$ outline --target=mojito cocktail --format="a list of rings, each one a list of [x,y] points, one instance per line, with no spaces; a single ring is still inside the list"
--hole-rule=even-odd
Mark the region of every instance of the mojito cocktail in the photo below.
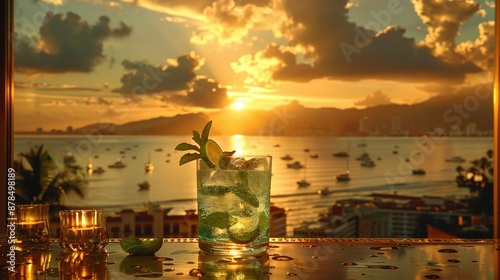
[[[259,254],[267,249],[269,240],[270,220],[270,191],[272,158],[268,156],[250,156],[246,157],[236,156],[222,156],[217,166],[210,166],[203,160],[197,160],[197,185],[199,246],[202,251],[214,254],[248,255]]]

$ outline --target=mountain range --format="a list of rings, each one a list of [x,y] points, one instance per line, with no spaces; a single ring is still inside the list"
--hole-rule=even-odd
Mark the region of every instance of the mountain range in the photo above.
[[[277,107],[271,110],[224,110],[214,113],[193,113],[181,114],[170,117],[160,117],[121,124],[103,123],[95,123],[76,129],[75,133],[140,135],[184,135],[191,134],[193,129],[200,131],[209,120],[213,121],[211,135],[231,135],[235,134],[254,135],[354,135],[366,134],[387,135],[402,133],[409,135],[418,135],[428,133],[439,127],[448,131],[454,126],[462,130],[470,123],[475,123],[477,131],[493,131],[493,103],[492,94],[482,94],[463,91],[458,93],[437,95],[422,102],[410,105],[394,104],[382,105],[360,109],[353,108],[345,109],[339,109],[334,107],[314,108],[306,108],[297,101],[293,101],[286,105]]]

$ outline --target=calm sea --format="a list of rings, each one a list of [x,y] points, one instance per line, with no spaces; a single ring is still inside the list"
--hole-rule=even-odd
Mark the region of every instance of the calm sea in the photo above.
[[[241,154],[269,154],[273,156],[272,201],[276,206],[286,208],[289,232],[302,221],[314,220],[337,200],[351,198],[361,198],[374,192],[395,193],[408,195],[467,196],[467,189],[458,189],[454,183],[458,163],[446,162],[449,157],[460,156],[467,160],[461,166],[468,167],[470,161],[485,156],[487,149],[493,149],[493,138],[451,138],[369,137],[363,138],[335,137],[264,137],[238,136],[213,136],[224,150],[236,150]],[[173,150],[179,142],[193,142],[189,136],[60,136],[18,135],[15,139],[15,154],[23,152],[31,147],[43,144],[54,158],[62,165],[63,157],[70,152],[84,169],[90,160],[94,167],[103,167],[106,171],[101,174],[90,174],[85,189],[86,196],[83,200],[72,196],[66,197],[66,204],[75,207],[99,207],[108,209],[111,214],[123,208],[144,209],[145,203],[154,202],[166,207],[173,207],[172,214],[183,214],[186,209],[196,209],[196,194],[195,163],[178,166],[181,153]],[[363,168],[355,158],[364,152],[368,153],[377,165]],[[299,170],[287,168],[287,161],[280,158],[289,155],[307,167]],[[335,176],[349,168],[352,180],[348,182],[336,182]],[[126,166],[122,169],[107,168],[120,157]],[[156,167],[152,173],[146,174],[143,166],[150,159]],[[308,187],[298,188],[295,182],[305,177],[312,184]],[[345,151],[351,155],[349,159],[333,157],[332,153]],[[139,190],[138,184],[147,180],[151,186],[149,191]],[[327,187],[333,192],[327,196],[317,195],[316,191]],[[426,171],[426,175],[412,175],[410,170],[421,168]]]

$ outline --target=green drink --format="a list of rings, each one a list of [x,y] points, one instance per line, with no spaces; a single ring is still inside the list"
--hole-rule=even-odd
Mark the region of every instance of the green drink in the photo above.
[[[259,156],[249,157],[223,156],[215,167],[209,166],[202,160],[197,161],[198,228],[199,236],[199,246],[202,251],[214,254],[249,255],[258,254],[267,250],[269,239],[270,215],[270,191],[272,158],[268,156]]]

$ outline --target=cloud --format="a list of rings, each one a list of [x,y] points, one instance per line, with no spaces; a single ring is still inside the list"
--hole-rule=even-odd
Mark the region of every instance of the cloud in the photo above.
[[[179,94],[167,96],[162,100],[168,103],[172,103],[181,106],[190,106],[208,108],[222,108],[226,107],[230,103],[229,99],[227,95],[227,89],[221,86],[213,80],[205,78],[197,78],[194,82],[193,88],[187,92],[187,94],[180,95]]]
[[[427,25],[428,33],[422,44],[432,50],[433,54],[444,59],[444,60],[452,63],[459,62],[463,59],[461,55],[455,51],[455,39],[459,33],[462,24],[480,11],[480,4],[473,1],[459,1],[437,0],[412,0],[416,12],[421,19],[423,23]]]
[[[379,105],[382,105],[391,104],[391,101],[389,97],[381,91],[379,90],[369,95],[368,95],[363,99],[355,102],[354,105],[356,106],[371,107]]]
[[[169,65],[163,65],[157,66],[146,63],[148,62],[132,61],[126,60],[122,61],[122,66],[127,70],[132,70],[121,77],[122,87],[112,91],[130,97],[136,97],[153,93],[158,93],[172,91],[181,91],[190,89],[196,76],[195,70],[203,64],[203,60],[194,54],[177,57],[176,61],[171,61]]]
[[[133,29],[121,21],[119,28],[110,28],[110,18],[105,16],[101,16],[96,24],[90,25],[77,14],[69,12],[65,15],[48,12],[42,25],[39,29],[39,37],[33,41],[26,38],[21,34],[16,34],[17,44],[15,50],[16,71],[29,74],[40,73],[88,72],[91,72],[96,66],[102,62],[104,58],[103,49],[103,42],[110,37],[122,38],[128,36]]]
[[[112,91],[119,93],[123,96],[135,100],[140,100],[141,96],[148,96],[161,95],[161,100],[165,102],[181,106],[195,106],[207,108],[222,108],[228,105],[227,89],[210,79],[198,76],[195,71],[203,65],[204,60],[196,54],[192,53],[188,55],[181,56],[174,60],[169,60],[169,64],[156,66],[143,61],[132,61],[126,60],[122,62],[124,68],[131,71],[122,76],[121,80],[122,86]]]
[[[109,99],[104,98],[100,97],[87,97],[83,98],[83,103],[86,105],[107,105],[105,106],[113,105],[113,101],[112,101]]]
[[[473,64],[465,61],[450,63],[434,55],[431,49],[424,45],[418,46],[412,38],[405,37],[405,29],[392,26],[386,23],[387,27],[381,28],[378,32],[356,25],[348,20],[348,0],[326,1],[319,0],[301,1],[283,0],[280,7],[284,12],[285,16],[275,35],[288,39],[288,45],[284,46],[272,44],[252,57],[244,56],[231,65],[236,72],[245,72],[252,77],[247,81],[258,81],[262,85],[268,84],[275,80],[306,82],[315,79],[360,80],[369,78],[404,81],[425,81],[440,79],[445,82],[457,82],[463,80],[466,73],[480,72],[479,68]],[[384,11],[387,15],[400,13],[403,8],[396,6],[390,11]],[[365,26],[380,26],[382,22],[374,20]]]
[[[177,22],[185,24],[186,20],[173,18],[171,15],[184,18],[193,19],[192,24],[196,26],[191,39],[191,43],[204,44],[214,42],[221,44],[240,43],[248,34],[250,30],[264,28],[271,29],[274,23],[278,20],[280,15],[273,8],[273,0],[192,0],[188,1],[182,0],[135,0],[134,3],[144,8],[163,13],[167,15],[166,20],[170,22]]]
[[[485,1],[485,5],[489,7],[489,8],[493,8],[494,10],[495,6],[495,1]]]
[[[56,85],[45,83],[41,83],[25,81],[15,81],[14,83],[14,87],[17,88],[31,88],[39,90],[56,91],[100,91],[102,90],[98,88],[84,87],[79,87],[75,85],[68,84]]]
[[[41,106],[46,107],[59,107],[72,106],[76,105],[76,102],[72,100],[52,100],[48,102],[43,102],[39,105]]]
[[[481,23],[478,27],[479,31],[479,35],[477,39],[473,42],[469,41],[459,44],[456,49],[458,53],[462,54],[468,60],[473,62],[484,70],[487,71],[494,71],[495,51],[495,24],[493,20],[489,22]]]
[[[200,26],[194,33],[191,42],[201,44],[212,42],[216,42],[223,45],[231,43],[241,43],[242,39],[247,36],[250,30],[262,28],[265,26],[268,28],[272,27],[273,18],[276,13],[269,4],[269,1],[245,1],[219,0],[206,7],[203,12],[206,22]]]

